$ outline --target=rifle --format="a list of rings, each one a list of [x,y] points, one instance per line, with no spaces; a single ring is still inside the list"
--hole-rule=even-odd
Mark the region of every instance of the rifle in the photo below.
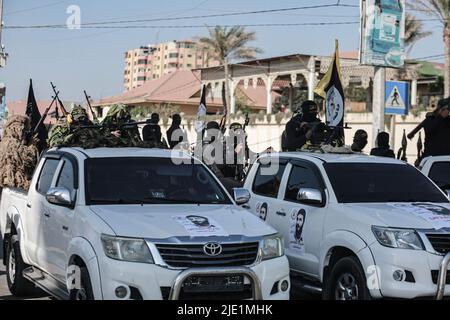
[[[51,103],[50,104],[46,109],[39,120],[35,127],[30,133],[32,138],[38,131],[45,120],[53,104],[58,98],[59,91],[57,92],[56,92]],[[57,105],[56,106],[57,108]]]
[[[226,126],[227,110],[226,92],[225,89],[225,82],[223,82],[222,85],[222,99],[224,106],[223,113],[224,113],[221,119],[219,127],[222,134],[222,135],[224,134],[226,130]]]
[[[242,181],[245,177],[245,171],[244,169],[248,166],[249,154],[249,150],[247,141],[246,128],[248,126],[250,119],[248,113],[246,113],[245,116],[245,121],[243,126],[242,129],[245,135],[244,140],[244,163],[242,164],[236,163],[235,166],[235,180],[238,181]]]
[[[91,113],[92,113],[93,118],[94,122],[98,123],[98,119],[92,108],[91,104],[89,98],[90,100],[90,96],[88,96],[86,91],[84,89],[84,94],[89,108]]]
[[[398,151],[397,155],[397,159],[401,160],[406,162],[407,160],[406,154],[407,144],[406,134],[406,130],[403,130],[402,146]]]
[[[149,119],[145,121],[135,122],[135,121],[117,125],[118,126],[112,126],[108,124],[96,124],[90,125],[80,126],[80,129],[97,129],[108,128],[116,130],[123,130],[130,129],[138,125],[147,124],[153,125],[150,123],[150,119]]]
[[[64,117],[67,117],[68,113],[65,108],[61,100],[60,99],[56,90],[56,86],[51,82],[51,85],[54,93],[57,98],[57,101],[59,104]],[[57,111],[58,110],[57,106],[56,105],[56,109]],[[57,114],[59,113],[56,111],[56,115]]]

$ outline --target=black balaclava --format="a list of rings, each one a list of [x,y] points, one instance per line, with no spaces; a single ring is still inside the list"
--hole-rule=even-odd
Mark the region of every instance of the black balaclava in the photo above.
[[[318,109],[317,105],[314,101],[308,100],[307,100],[302,103],[301,107],[302,111],[302,120],[306,122],[312,122],[316,120],[317,119]]]
[[[172,126],[176,126],[179,127],[181,123],[182,120],[180,115],[178,114],[174,114],[172,117]]]
[[[385,132],[380,132],[377,136],[377,146],[383,148],[389,148],[389,134]]]
[[[356,131],[356,132],[353,139],[353,143],[351,147],[352,151],[357,152],[362,152],[362,151],[367,144],[368,142],[367,137],[368,139],[368,135],[366,131],[361,129],[360,129]]]
[[[149,121],[153,124],[157,125],[159,122],[160,118],[158,113],[152,113],[151,116],[151,121]]]

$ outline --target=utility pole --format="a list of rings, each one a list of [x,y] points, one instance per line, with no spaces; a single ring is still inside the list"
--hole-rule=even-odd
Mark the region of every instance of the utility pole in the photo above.
[[[384,118],[385,110],[385,93],[386,71],[385,67],[376,66],[375,69],[373,92],[373,134],[372,138],[373,146],[375,146],[376,137],[378,133],[385,130],[385,116]]]
[[[2,39],[3,23],[3,0],[0,0],[0,68],[5,67],[6,63],[6,60],[8,56],[8,54],[4,51],[4,47],[2,43]]]

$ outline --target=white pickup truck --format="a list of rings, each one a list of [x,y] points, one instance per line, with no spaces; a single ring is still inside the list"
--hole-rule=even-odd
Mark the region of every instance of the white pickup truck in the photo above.
[[[196,160],[182,153],[153,149],[97,149],[63,148],[47,150],[38,164],[28,193],[10,189],[3,189],[0,212],[0,222],[8,285],[13,295],[27,294],[37,286],[59,299],[192,299],[201,298],[228,299],[289,299],[290,282],[288,261],[283,251],[282,240],[274,229],[235,204],[248,202],[249,194],[235,189],[236,203],[229,195],[210,171]]]
[[[427,176],[448,195],[450,199],[450,156],[434,156],[432,157],[428,157],[422,160],[419,169]]]
[[[446,274],[450,256],[450,203],[444,193],[429,179],[413,167],[398,160],[360,155],[327,154],[298,152],[274,154],[260,157],[251,169],[243,186],[251,192],[251,200],[245,207],[278,230],[284,237],[286,255],[290,263],[293,286],[301,285],[306,289],[322,292],[324,298],[342,300],[380,298],[409,298],[442,297],[450,294],[450,277]]]

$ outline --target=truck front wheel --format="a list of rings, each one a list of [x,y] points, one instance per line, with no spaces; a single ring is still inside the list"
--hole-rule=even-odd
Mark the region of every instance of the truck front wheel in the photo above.
[[[86,267],[82,267],[78,270],[80,270],[80,287],[71,289],[70,292],[70,300],[94,300],[94,297],[91,283],[89,273]]]
[[[367,287],[366,278],[363,270],[358,259],[355,257],[344,257],[337,262],[332,269],[326,285],[325,283],[325,298],[332,300],[367,300],[371,299],[370,294]]]
[[[29,296],[35,294],[37,290],[32,282],[23,277],[23,271],[29,266],[25,264],[22,258],[19,242],[12,237],[7,241],[6,258],[6,265],[7,281],[8,287],[11,293],[16,296]]]

